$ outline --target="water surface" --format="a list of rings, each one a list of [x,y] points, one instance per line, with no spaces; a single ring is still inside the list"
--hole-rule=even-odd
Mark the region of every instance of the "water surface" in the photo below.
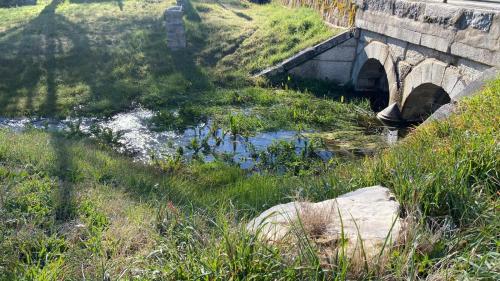
[[[240,135],[234,135],[219,128],[212,128],[210,120],[187,129],[182,132],[174,131],[157,131],[152,129],[151,120],[154,116],[155,112],[142,108],[137,108],[130,111],[116,114],[110,118],[68,118],[64,120],[58,120],[46,118],[31,119],[27,118],[0,118],[0,128],[10,128],[18,133],[29,128],[35,128],[55,132],[69,131],[71,126],[79,124],[81,132],[90,134],[92,126],[98,125],[103,128],[108,128],[114,132],[120,134],[118,151],[132,155],[136,161],[149,162],[154,158],[164,158],[178,154],[181,147],[184,157],[191,158],[196,151],[206,161],[213,161],[216,156],[223,156],[245,169],[254,167],[256,153],[263,151],[278,141],[284,141],[292,143],[297,153],[301,153],[311,137],[320,137],[325,139],[326,147],[317,151],[317,155],[325,160],[337,155],[342,155],[347,151],[355,152],[354,154],[365,155],[371,153],[382,139],[381,135],[371,136],[365,140],[361,140],[356,143],[347,141],[338,141],[339,136],[334,133],[302,132],[284,130],[258,133],[252,136],[244,137]]]

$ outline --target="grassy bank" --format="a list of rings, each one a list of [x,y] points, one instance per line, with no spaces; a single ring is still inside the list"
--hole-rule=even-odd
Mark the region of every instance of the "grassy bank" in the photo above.
[[[218,1],[188,2],[185,19],[188,38],[188,49],[174,53],[166,47],[163,12],[173,1],[49,1],[41,0],[37,6],[32,6],[0,10],[0,107],[3,116],[47,116],[64,117],[70,115],[108,115],[128,108],[138,103],[152,109],[176,108],[181,107],[188,101],[202,98],[206,101],[218,99],[219,87],[240,89],[253,84],[248,80],[251,73],[284,59],[304,48],[329,37],[337,31],[328,28],[314,12],[308,9],[290,10],[276,4],[264,5],[255,5],[247,3]]]
[[[240,223],[271,205],[298,197],[320,201],[360,187],[380,184],[390,187],[414,223],[406,242],[392,249],[391,259],[380,270],[358,273],[358,278],[383,277],[399,279],[431,278],[460,279],[467,278],[498,279],[498,198],[499,160],[498,146],[500,106],[500,78],[480,94],[462,103],[458,113],[448,120],[424,125],[413,132],[401,143],[373,158],[336,166],[328,173],[318,176],[302,176],[262,174],[247,175],[237,168],[218,163],[188,165],[174,173],[166,173],[147,166],[131,163],[128,159],[83,140],[70,140],[38,131],[16,134],[5,131],[0,132],[0,170],[3,186],[1,195],[0,276],[50,280],[55,276],[61,279],[101,278],[105,276],[129,278],[136,275],[148,279],[244,279],[295,279],[342,279],[347,277],[340,268],[331,272],[321,272],[314,258],[287,260],[277,249],[262,245],[240,229]]]

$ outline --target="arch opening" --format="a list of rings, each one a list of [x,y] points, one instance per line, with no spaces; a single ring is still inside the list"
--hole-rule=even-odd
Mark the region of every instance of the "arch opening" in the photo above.
[[[450,97],[446,91],[440,86],[430,83],[425,83],[421,85],[412,90],[412,91],[409,95],[404,102],[402,112],[402,117],[406,120],[413,122],[421,122],[428,118],[429,116],[442,106],[450,102],[451,101]]]
[[[389,85],[387,75],[385,71],[384,66],[376,59],[371,58],[366,61],[360,70],[355,86],[356,91],[363,96],[368,98],[370,102],[371,107],[373,111],[378,112],[386,108],[389,104]]]

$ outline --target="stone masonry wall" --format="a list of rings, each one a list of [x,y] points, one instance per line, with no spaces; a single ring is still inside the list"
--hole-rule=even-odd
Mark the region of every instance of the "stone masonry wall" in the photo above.
[[[492,66],[500,65],[500,11],[486,10],[475,8],[467,8],[440,3],[436,3],[402,0],[357,0],[358,9],[356,16],[356,27],[394,38],[410,44],[413,51],[422,53],[420,47],[425,47],[449,55],[459,57],[485,65]]]
[[[186,36],[184,24],[183,19],[183,6],[173,6],[168,8],[165,12],[166,29],[167,37],[167,46],[172,50],[176,50],[181,49],[186,47]]]
[[[310,78],[333,81],[339,84],[346,84],[350,82],[352,66],[355,59],[357,40],[356,38],[352,38],[336,46],[313,58],[299,66],[294,68],[289,71],[291,74],[306,78]]]

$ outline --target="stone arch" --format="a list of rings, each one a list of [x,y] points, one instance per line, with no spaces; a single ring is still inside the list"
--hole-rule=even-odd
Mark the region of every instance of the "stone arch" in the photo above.
[[[398,94],[399,85],[397,77],[395,63],[390,53],[389,48],[386,44],[376,41],[372,41],[358,54],[353,69],[352,76],[352,80],[357,91],[365,91],[371,89],[383,94],[387,100],[384,102],[385,106],[399,101]]]
[[[402,96],[401,111],[401,115],[404,120],[411,122],[417,122],[425,120],[429,116],[436,110],[443,105],[450,102],[452,98],[460,92],[465,87],[465,83],[457,69],[442,62],[435,59],[426,59],[415,67],[405,78]]]

